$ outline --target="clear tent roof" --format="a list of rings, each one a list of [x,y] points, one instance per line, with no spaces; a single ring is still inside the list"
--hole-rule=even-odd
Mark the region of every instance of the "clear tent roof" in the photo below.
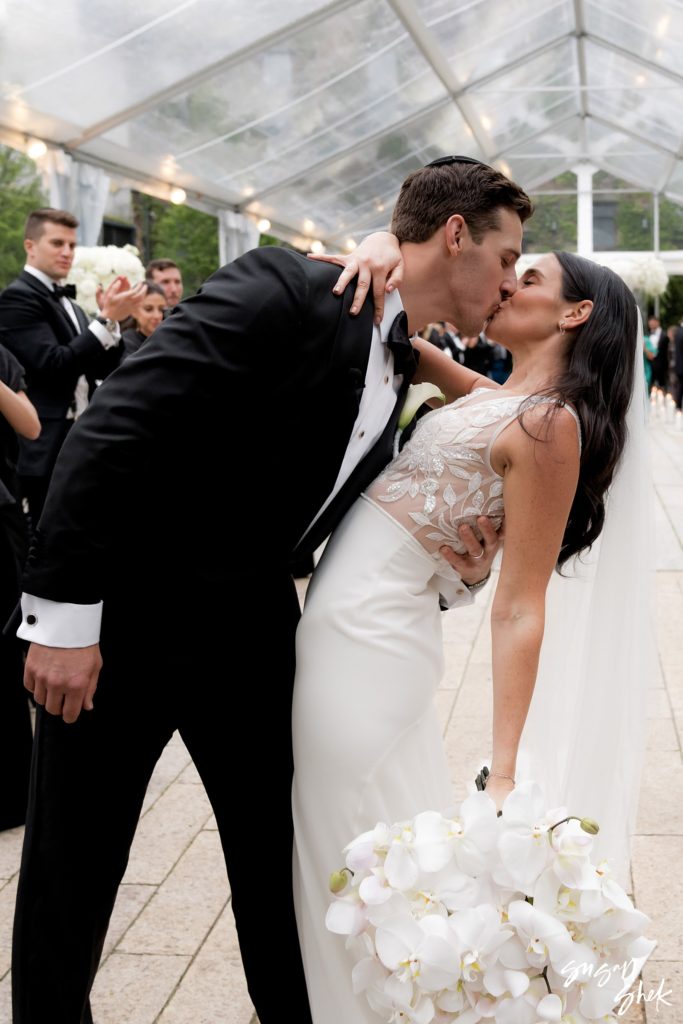
[[[97,0],[0,0],[0,130],[40,136],[78,157],[147,181],[179,185],[206,203],[268,217],[278,227],[337,245],[385,225],[400,183],[410,170],[444,153],[466,153],[497,165],[531,190],[585,160],[640,188],[662,192],[683,204],[683,3],[679,0],[393,0],[118,0],[114,3]]]

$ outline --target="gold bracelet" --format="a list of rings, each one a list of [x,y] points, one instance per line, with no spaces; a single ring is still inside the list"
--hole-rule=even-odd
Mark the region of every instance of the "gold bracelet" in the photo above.
[[[509,780],[515,785],[515,779],[511,776],[489,770],[489,777],[496,777]]]

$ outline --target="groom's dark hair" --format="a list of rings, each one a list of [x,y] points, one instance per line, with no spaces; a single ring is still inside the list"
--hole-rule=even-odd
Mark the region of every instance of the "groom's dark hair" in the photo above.
[[[429,165],[410,174],[403,184],[393,212],[391,230],[398,238],[399,242],[425,243],[453,214],[460,214],[466,221],[472,240],[478,245],[486,233],[500,228],[499,208],[504,207],[518,214],[522,222],[532,215],[533,209],[531,201],[521,187],[493,168],[478,162],[444,162],[435,166]]]

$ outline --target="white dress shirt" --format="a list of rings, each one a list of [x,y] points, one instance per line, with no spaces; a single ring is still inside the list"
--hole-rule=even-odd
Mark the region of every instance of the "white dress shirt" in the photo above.
[[[119,345],[121,336],[118,326],[116,331],[110,331],[102,324],[94,320],[88,324],[88,329],[93,332],[105,349]],[[55,281],[45,273],[28,264],[24,266],[24,270],[36,278],[47,287],[50,291],[54,290]],[[64,308],[78,333],[81,334],[81,327],[70,300],[65,296],[61,296],[59,302]]]
[[[394,291],[386,296],[384,313],[381,323],[374,326],[364,388],[359,410],[333,490],[306,531],[313,525],[363,458],[380,438],[394,408],[403,376],[393,374],[394,356],[386,343],[392,323],[403,308],[398,292]],[[98,643],[102,616],[102,603],[87,605],[61,603],[27,594],[22,594],[22,622],[16,634],[21,638],[47,646],[73,648],[88,646]],[[448,606],[471,604],[474,598],[465,587],[458,587],[456,592],[448,594]]]

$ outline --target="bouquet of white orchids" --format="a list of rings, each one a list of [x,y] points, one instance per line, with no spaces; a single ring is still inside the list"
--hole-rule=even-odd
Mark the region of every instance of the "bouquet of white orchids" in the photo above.
[[[562,808],[546,811],[538,784],[522,783],[506,799],[500,817],[491,798],[481,791],[467,797],[453,818],[428,810],[411,820],[390,825],[381,823],[346,846],[346,867],[330,876],[330,889],[336,894],[325,917],[328,929],[345,937],[353,958],[352,983],[355,992],[364,994],[371,1008],[385,1021],[405,1020],[419,1024],[477,1024],[479,1020],[507,1024],[617,1022],[618,1007],[656,945],[642,934],[649,923],[610,874],[609,864],[590,861],[596,822],[571,816]]]

